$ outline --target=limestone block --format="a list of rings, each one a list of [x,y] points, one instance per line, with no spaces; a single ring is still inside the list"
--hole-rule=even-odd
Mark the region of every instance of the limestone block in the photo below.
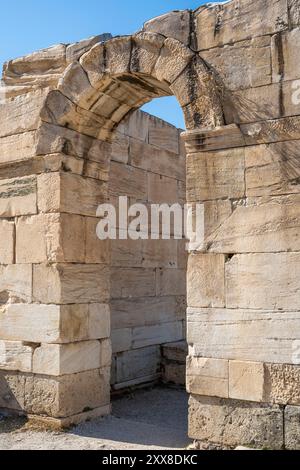
[[[132,268],[118,268],[111,268],[111,298],[113,299],[131,297],[138,297],[155,296],[156,292],[156,278],[154,269]]]
[[[273,406],[242,401],[231,400],[216,398],[200,397],[192,395],[190,399],[189,406],[189,437],[193,439],[202,440],[210,442],[234,447],[238,445],[244,445],[258,448],[281,449],[283,445],[283,418],[282,411],[278,405]]]
[[[119,132],[114,132],[112,143],[111,160],[114,161],[121,163],[127,164],[129,159],[129,137],[128,137],[124,135]]]
[[[187,391],[192,394],[196,395],[220,397],[221,398],[228,398],[228,382],[229,378],[228,367],[228,360],[215,359],[188,357],[187,362]]]
[[[116,359],[116,383],[128,382],[128,381],[153,375],[159,372],[160,362],[160,350],[159,346],[150,346],[150,347],[128,351],[119,354]]]
[[[265,378],[264,365],[263,363],[253,362],[229,361],[229,398],[240,400],[259,402],[264,402],[264,382]]]
[[[276,0],[272,3],[262,0],[258,0],[254,3],[250,0],[243,0],[236,3],[212,4],[202,6],[195,12],[196,22],[196,31],[198,43],[198,50],[211,48],[229,43],[234,43],[249,38],[271,34],[288,28],[288,14],[286,2],[283,0]]]
[[[185,315],[185,303],[183,297],[167,296],[163,297],[140,297],[128,299],[111,300],[111,315],[112,327],[113,329],[134,327],[139,326],[146,326],[157,325],[178,320],[183,320]]]
[[[112,363],[112,348],[111,339],[105,339],[100,342],[100,360],[101,368],[106,367],[111,367]]]
[[[22,217],[18,219],[16,227],[16,259],[17,263],[29,263],[56,262],[77,262],[81,263],[85,261],[85,221],[83,217],[69,214],[41,214],[31,217]]]
[[[179,154],[179,133],[177,128],[157,118],[150,115],[149,118],[149,144],[154,145],[160,148],[163,148],[172,152]]]
[[[44,415],[59,418],[71,416],[87,410],[91,410],[110,403],[110,391],[109,380],[110,372],[109,368],[103,368],[60,377],[55,377],[49,378],[42,376],[32,376],[27,378],[25,389],[25,408],[27,412],[31,414]]]
[[[245,175],[246,181],[246,193],[248,197],[285,194],[298,193],[298,188],[297,181],[300,175],[300,169],[298,161],[300,156],[298,142],[290,140],[285,142],[279,142],[267,145],[259,145],[246,147],[245,151],[246,171]]]
[[[106,201],[107,195],[107,184],[103,182],[90,178],[84,178],[78,175],[67,173],[52,173],[38,176],[38,207],[40,212],[62,212],[95,217],[98,206]]]
[[[24,132],[20,134],[12,135],[0,138],[0,158],[2,164],[16,162],[20,162],[31,159],[36,153],[36,131],[29,132]],[[11,174],[7,176],[11,178]]]
[[[40,155],[47,154],[60,153],[97,162],[103,164],[103,169],[108,169],[108,165],[111,153],[111,145],[107,142],[102,141],[64,127],[62,127],[46,123],[43,123],[38,132],[37,154]]]
[[[299,79],[300,75],[300,67],[297,60],[297,45],[300,39],[300,28],[296,28],[291,31],[289,31],[282,35],[282,52],[284,63],[284,80],[295,80]]]
[[[122,123],[118,126],[118,131],[131,138],[148,143],[149,139],[149,127],[150,115],[142,111],[138,110],[126,117]]]
[[[8,370],[12,371],[31,372],[32,368],[32,362],[33,348],[21,342],[4,341],[0,341],[0,369]]]
[[[173,11],[169,13],[162,15],[150,20],[145,23],[143,29],[144,31],[162,34],[163,36],[170,37],[176,39],[186,45],[189,45],[190,37],[190,14],[189,10],[182,10],[180,11]]]
[[[6,100],[5,104],[0,104],[0,123],[1,121],[0,137],[8,136],[15,134],[19,134],[37,129],[40,123],[40,113],[49,90],[39,90],[11,99]]]
[[[140,32],[132,36],[132,50],[130,66],[131,72],[136,72],[140,74],[144,74],[151,75],[154,68],[165,39],[162,35],[158,34],[153,34],[153,32],[147,32]]]
[[[98,339],[110,338],[110,311],[106,304],[94,304],[87,305],[83,304],[58,306],[54,305],[22,304],[9,304],[0,308],[0,337],[9,341],[23,341],[31,343],[47,343],[59,344]]]
[[[5,83],[16,85],[24,84],[37,85],[43,84],[51,78],[53,84],[57,81],[59,74],[62,73],[66,65],[66,46],[62,44],[59,44],[48,48],[40,50],[28,55],[11,61],[4,65],[4,77]]]
[[[181,342],[170,343],[164,344],[162,347],[162,352],[163,358],[167,361],[179,363],[183,363],[186,367],[186,361],[188,353],[188,346],[186,342],[187,341],[179,341]]]
[[[85,303],[105,303],[108,298],[109,292],[109,273],[107,267],[103,265],[73,264],[58,264],[48,265],[40,264],[33,267],[33,296],[35,301],[46,304],[62,304]]]
[[[25,375],[22,375],[18,372],[12,372],[0,371],[0,408],[8,409],[18,411],[22,411],[24,408],[24,392],[26,377]]]
[[[111,267],[121,267],[125,268],[134,267],[139,268],[142,266],[143,258],[142,250],[143,248],[143,240],[136,240],[128,239],[126,240],[119,239],[111,241]]]
[[[247,145],[255,145],[259,144],[293,140],[299,139],[299,116],[292,116],[278,119],[262,121],[251,124],[241,124],[240,129],[242,133],[244,141]]]
[[[290,19],[291,25],[293,28],[299,25],[300,25],[300,10],[298,0],[288,0],[289,15]]]
[[[264,401],[271,403],[275,403],[283,405],[300,405],[300,374],[299,359],[295,358],[291,361],[296,363],[299,365],[287,364],[265,364]],[[295,357],[298,351],[294,348]]]
[[[190,255],[188,261],[187,288],[187,299],[189,307],[225,307],[225,279],[224,274],[225,260],[224,255],[204,254],[198,254],[196,255]]]
[[[280,86],[277,84],[269,84],[269,85],[235,91],[230,93],[228,92],[225,100],[224,111],[227,122],[243,123],[250,122],[260,121],[260,120],[277,118],[281,117],[280,96]]]
[[[99,137],[101,128],[106,124],[106,119],[92,112],[79,107],[74,104],[60,92],[55,90],[50,92],[48,95],[41,113],[41,117],[42,121],[52,124],[58,125],[63,127],[67,126],[71,129],[95,138]]]
[[[110,178],[109,185],[109,189],[110,195],[118,197],[121,196],[126,196],[141,200],[147,200],[147,174],[145,171],[135,168],[131,166],[118,163],[114,162],[111,162]]]
[[[246,308],[278,310],[289,310],[293,311],[300,306],[299,290],[300,268],[300,255],[297,253],[268,253],[262,254],[237,255],[226,263],[226,304],[228,308]]]
[[[284,416],[285,436],[284,434],[285,442],[285,448],[289,450],[300,450],[300,442],[299,438],[300,432],[300,406],[287,406],[284,411]]]
[[[211,68],[215,69],[222,80],[226,89],[233,91],[235,90],[252,88],[270,84],[272,80],[271,47],[271,42],[270,37],[266,36],[243,41],[223,47],[201,51],[201,56]]]
[[[91,37],[87,39],[69,45],[66,49],[66,59],[68,63],[71,63],[77,60],[93,46],[98,43],[106,41],[112,38],[112,35],[109,33],[105,33],[103,34]]]
[[[261,199],[257,204],[255,199],[252,203],[248,200],[248,205],[238,205],[231,215],[223,222],[207,240],[210,251],[214,252],[231,253],[240,253],[294,251],[298,251],[300,246],[298,239],[300,220],[300,212],[299,208],[300,198],[295,194],[290,196],[283,196]]]
[[[299,324],[300,320],[299,313],[287,311],[283,312],[233,309],[196,309],[188,308],[188,342],[192,349],[193,355],[201,357],[211,357],[242,361],[278,363],[276,364],[293,363],[295,356],[295,345],[299,340]],[[258,292],[258,296],[263,295]]]
[[[32,302],[32,265],[0,265],[0,303],[15,302]]]
[[[105,47],[105,70],[107,73],[114,74],[123,73],[130,70],[130,62],[132,47],[132,42],[131,37],[116,37],[106,42]]]
[[[0,264],[6,264],[6,265],[14,263],[14,255],[15,231],[15,227],[14,223],[4,220],[0,220]]]
[[[121,352],[130,350],[132,346],[132,330],[128,328],[126,329],[113,329],[111,334],[112,346],[112,350],[113,354],[119,353]]]
[[[109,305],[105,304],[89,304],[88,309],[88,320],[87,339],[104,339],[110,337],[110,326],[111,322],[110,313],[110,309]]]
[[[171,323],[165,323],[151,326],[139,327],[133,329],[132,336],[132,345],[133,349],[137,349],[149,346],[154,345],[160,344],[168,342],[179,341],[183,339],[183,329],[182,322],[173,322]]]
[[[159,204],[166,203],[171,205],[177,203],[178,199],[178,182],[176,179],[165,177],[154,173],[148,172],[148,201],[154,204]]]
[[[96,90],[92,87],[89,81],[87,74],[78,62],[73,62],[67,67],[58,84],[58,90],[73,103],[74,103],[86,110],[90,110],[92,106],[95,102],[97,98],[98,94]]]
[[[187,198],[188,202],[196,202],[210,200],[229,198],[234,198],[236,199],[244,197],[245,193],[244,170],[245,172],[244,155],[244,149],[232,149],[230,150],[220,150],[212,153],[206,152],[190,155],[187,158]]]
[[[35,214],[37,213],[37,184],[36,177],[30,176],[31,177],[9,179],[0,181],[0,217],[13,217],[22,215]]]
[[[96,230],[99,219],[94,218],[90,217],[85,217],[85,263],[90,264],[110,264],[110,257],[111,243],[114,243],[109,240],[100,240],[97,235]]]
[[[185,169],[184,164],[179,165],[179,156],[173,153],[139,141],[130,139],[130,148],[131,162],[132,166],[136,167],[159,174],[163,176],[168,176],[177,179],[181,181],[185,181]]]
[[[282,115],[287,116],[292,116],[299,115],[300,105],[298,97],[299,89],[299,84],[298,80],[293,80],[289,81],[284,81],[282,84]]]
[[[185,386],[186,384],[186,368],[185,364],[170,363],[166,362],[168,363],[163,363],[162,377],[162,381],[167,384],[174,384],[178,386]]]
[[[164,81],[170,84],[174,82],[175,80],[185,68],[192,59],[194,54],[190,49],[186,47],[180,42],[172,38],[168,37],[165,41],[160,53],[160,55],[156,63],[154,71],[154,75],[158,78],[159,81]]]
[[[175,295],[186,296],[186,269],[160,269],[156,271],[156,295],[162,296],[171,295]]]
[[[83,342],[78,342],[71,344],[60,345],[54,344],[43,344],[34,351],[33,358],[33,373],[54,376],[61,376],[69,374],[75,374],[81,372],[100,368],[100,355],[101,347],[99,341],[87,341]]]

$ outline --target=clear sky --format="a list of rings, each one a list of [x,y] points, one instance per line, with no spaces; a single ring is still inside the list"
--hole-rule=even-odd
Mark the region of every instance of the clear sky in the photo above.
[[[189,9],[194,9],[206,2],[199,0],[8,0],[0,0],[1,4],[0,51],[0,64],[1,68],[4,61],[21,56],[57,43],[70,43],[105,32],[109,32],[113,35],[130,34],[140,29],[144,21],[172,10]],[[160,117],[180,127],[184,127],[182,113],[174,97],[151,101],[145,108],[147,111]]]

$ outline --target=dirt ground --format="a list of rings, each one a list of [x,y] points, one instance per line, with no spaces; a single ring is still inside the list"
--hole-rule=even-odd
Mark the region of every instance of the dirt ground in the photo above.
[[[188,438],[187,422],[188,416],[188,395],[182,390],[159,387],[155,388],[136,392],[113,401],[113,411],[112,416],[84,423],[66,432],[53,432],[34,429],[28,425],[24,419],[18,418],[5,418],[0,416],[0,450],[136,450],[185,449],[192,443]]]

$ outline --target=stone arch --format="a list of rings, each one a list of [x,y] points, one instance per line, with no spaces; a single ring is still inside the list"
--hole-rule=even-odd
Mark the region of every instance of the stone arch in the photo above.
[[[70,64],[66,69],[55,90],[50,91],[41,112],[42,121],[70,128],[103,140],[110,140],[114,130],[125,116],[157,97],[175,95],[183,111],[187,129],[192,130],[196,128],[211,129],[224,124],[220,93],[213,73],[199,56],[188,47],[173,38],[167,38],[160,34],[141,32],[132,36],[118,37],[96,44],[78,60]]]

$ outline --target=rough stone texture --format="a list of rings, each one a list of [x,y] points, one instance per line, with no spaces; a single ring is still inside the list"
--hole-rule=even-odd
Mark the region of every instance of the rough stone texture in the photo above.
[[[185,190],[194,215],[199,202],[204,214],[204,240],[196,245],[191,242],[188,279],[188,337],[190,364],[189,386],[193,392],[195,413],[191,413],[191,437],[207,439],[225,445],[248,444],[279,448],[283,445],[282,412],[277,405],[298,405],[298,393],[291,384],[298,383],[299,301],[299,154],[300,72],[299,63],[299,0],[233,0],[224,4],[204,5],[194,11],[175,11],[145,23],[142,31],[123,37],[98,36],[72,45],[58,45],[4,64],[0,111],[0,341],[6,342],[2,363],[21,368],[7,342],[32,343],[44,360],[38,376],[11,373],[4,377],[13,393],[1,395],[0,406],[51,416],[61,420],[80,419],[108,410],[110,335],[112,340],[113,383],[116,388],[155,380],[160,345],[185,339],[185,240],[116,240],[114,245],[96,240],[97,205],[127,194],[131,203],[185,203]],[[152,99],[174,94],[182,109],[188,131],[181,138],[179,130],[135,109]],[[100,338],[105,346],[105,357],[75,353],[83,346],[97,350]],[[198,397],[203,393],[244,399],[224,402]],[[94,370],[54,378],[51,373],[73,372],[79,369],[93,366]],[[229,364],[228,378],[215,364]],[[170,361],[169,376],[178,379],[174,365]],[[85,392],[88,381],[100,390],[93,395],[93,385]],[[106,371],[98,380],[97,371],[105,365]],[[157,236],[166,227],[163,223],[156,228]],[[64,357],[73,357],[68,370]],[[143,222],[140,234],[149,235]],[[112,316],[110,332],[109,306]],[[59,359],[51,363],[52,354]]]
[[[229,364],[227,360],[202,358],[188,357],[187,362],[187,391],[194,395],[210,396],[224,398],[229,398],[228,392],[229,368]]]
[[[300,434],[300,406],[287,406],[284,412],[285,434],[285,448],[289,450],[299,450],[300,448],[299,434]]]
[[[281,449],[284,443],[283,426],[283,412],[278,405],[274,405],[251,403],[243,401],[230,400],[197,396],[192,395],[190,399],[189,418],[189,433],[190,437],[198,440],[203,440],[234,447],[238,445],[250,446],[256,448],[277,449]]]

